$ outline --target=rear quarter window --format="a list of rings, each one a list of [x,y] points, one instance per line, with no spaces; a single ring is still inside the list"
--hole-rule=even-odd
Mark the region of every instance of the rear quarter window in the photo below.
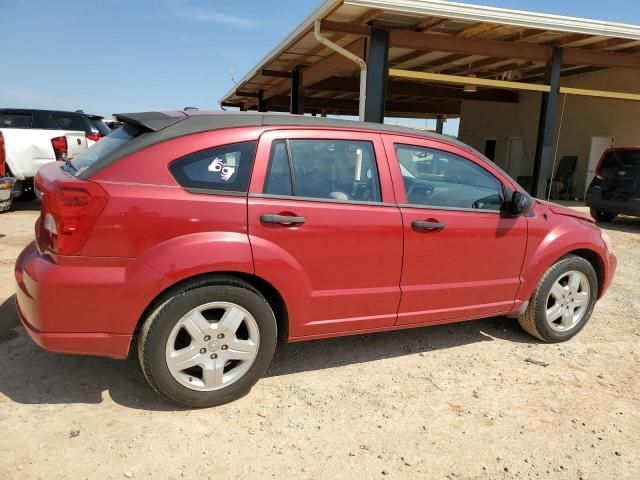
[[[231,144],[212,148],[193,153],[172,162],[169,167],[171,173],[179,184],[186,189],[202,193],[231,192],[243,194],[247,192],[255,155],[257,141]]]

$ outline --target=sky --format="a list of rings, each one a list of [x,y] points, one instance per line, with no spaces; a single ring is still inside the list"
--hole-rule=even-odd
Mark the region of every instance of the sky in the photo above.
[[[151,110],[173,110],[193,105],[202,109],[218,109],[218,100],[272,49],[281,41],[319,4],[318,0],[0,0],[0,107],[27,107],[85,111],[110,117],[112,113]],[[636,0],[472,0],[465,3],[471,3],[636,24],[640,24],[640,11]],[[456,122],[448,122],[447,130],[454,133]]]

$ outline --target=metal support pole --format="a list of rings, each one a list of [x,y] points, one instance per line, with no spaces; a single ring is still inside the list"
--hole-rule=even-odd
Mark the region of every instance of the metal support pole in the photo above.
[[[436,121],[436,131],[438,134],[442,134],[445,120],[443,115],[438,115]]]
[[[302,85],[302,71],[298,66],[292,70],[291,84],[290,107],[290,113],[294,114],[303,115],[304,113],[304,91]]]
[[[536,197],[541,198],[546,197],[547,183],[552,173],[553,149],[555,136],[556,118],[556,114],[560,85],[560,77],[562,62],[562,48],[554,47],[552,57],[547,66],[544,83],[548,84],[551,88],[549,93],[543,93],[541,106],[534,164],[532,185],[530,193]]]
[[[263,98],[264,92],[263,90],[259,90],[258,93],[258,111],[261,112],[267,112],[267,107],[265,99]]]
[[[371,27],[370,42],[367,63],[365,110],[364,119],[366,121],[380,123],[384,122],[386,91],[388,76],[388,65],[389,33],[386,29],[375,27]]]

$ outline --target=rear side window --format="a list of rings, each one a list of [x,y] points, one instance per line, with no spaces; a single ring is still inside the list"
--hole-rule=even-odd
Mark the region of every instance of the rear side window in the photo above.
[[[108,135],[111,131],[111,130],[101,118],[95,117],[97,118],[88,118],[88,120],[93,128],[101,135]]]
[[[291,140],[278,140],[273,144],[264,193],[309,198],[348,201],[381,202],[381,193],[375,156],[372,143],[367,141],[293,139]]]
[[[257,142],[253,141],[226,145],[208,149],[188,155],[172,162],[169,167],[170,172],[181,186],[187,189],[215,193],[216,191],[242,193],[247,192],[255,155]]]
[[[16,128],[27,129],[32,128],[32,115],[24,113],[0,113],[0,128]]]

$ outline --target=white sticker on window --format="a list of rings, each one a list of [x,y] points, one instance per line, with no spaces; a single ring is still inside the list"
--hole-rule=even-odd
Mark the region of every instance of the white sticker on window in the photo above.
[[[208,169],[211,172],[220,172],[221,179],[226,182],[234,175],[236,167],[224,164],[222,158],[216,157],[209,166]]]

